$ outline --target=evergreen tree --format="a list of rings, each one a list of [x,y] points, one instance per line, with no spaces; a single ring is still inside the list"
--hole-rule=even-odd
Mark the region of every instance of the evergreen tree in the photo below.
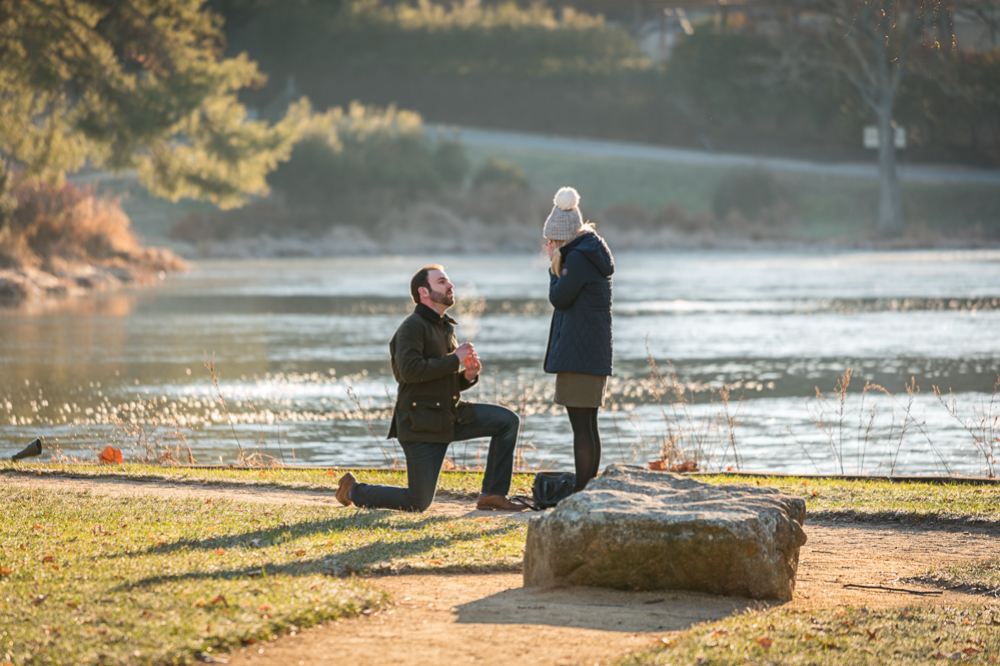
[[[245,54],[225,59],[221,20],[203,7],[203,0],[0,0],[0,204],[9,200],[10,170],[18,169],[21,178],[56,182],[85,163],[115,171],[134,169],[145,186],[155,194],[174,200],[184,197],[207,199],[225,207],[241,205],[249,195],[267,192],[266,174],[287,156],[309,111],[307,102],[293,106],[286,117],[275,125],[249,120],[235,93],[243,87],[263,85],[264,78]],[[0,235],[6,230],[8,204],[0,205]]]

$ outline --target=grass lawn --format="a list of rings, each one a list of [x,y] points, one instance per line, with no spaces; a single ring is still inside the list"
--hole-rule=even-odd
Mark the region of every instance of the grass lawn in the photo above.
[[[1000,596],[1000,557],[994,557],[980,561],[966,564],[950,566],[940,569],[932,570],[913,578],[916,580],[936,584],[946,588],[960,588],[982,593],[991,593],[996,597]]]
[[[0,533],[0,658],[15,664],[101,663],[108,664],[184,663],[199,659],[200,654],[263,640],[280,633],[380,608],[389,598],[355,574],[401,568],[455,572],[517,569],[521,565],[525,524],[501,519],[446,519],[384,511],[337,510],[320,507],[282,506],[199,499],[195,490],[190,499],[120,498],[57,491],[9,489],[4,498],[4,519]]]
[[[941,659],[977,663],[995,663],[1000,655],[1000,610],[981,607],[951,608],[916,607],[908,609],[878,610],[851,608],[799,613],[787,611],[754,611],[719,622],[702,625],[669,640],[659,649],[634,655],[620,661],[620,666],[646,666],[674,664],[724,665],[733,664],[873,664],[925,664]]]
[[[655,210],[669,203],[677,203],[688,213],[710,211],[715,189],[731,167],[676,164],[602,156],[564,155],[520,148],[490,148],[466,147],[471,160],[475,166],[491,157],[507,160],[521,168],[535,190],[544,193],[553,192],[562,185],[572,184],[583,193],[582,210],[594,212],[615,204],[634,203]],[[776,172],[777,178],[798,203],[802,222],[792,235],[805,240],[851,237],[869,233],[874,226],[880,189],[876,180],[812,174]],[[1000,194],[996,185],[903,183],[902,192],[907,219],[912,223],[939,231],[950,231],[981,223],[984,228],[1000,231]]]
[[[102,466],[3,463],[0,473],[16,468],[36,474],[110,477],[192,484],[186,499],[110,497],[87,493],[7,487],[0,536],[0,657],[13,664],[97,663],[110,664],[181,663],[205,659],[203,655],[379,608],[391,601],[363,577],[392,570],[452,573],[520,570],[527,524],[498,517],[452,518],[352,509],[262,504],[204,499],[197,490],[205,484],[332,490],[341,472],[286,469],[188,469],[138,465]],[[797,613],[778,609],[748,613],[674,635],[659,649],[626,658],[622,664],[722,664],[771,663],[840,664],[921,663],[940,656],[986,664],[1000,656],[1000,608],[976,607],[956,609],[926,607],[889,611],[848,608]],[[743,482],[778,488],[806,499],[811,518],[1000,523],[1000,486],[779,478],[757,479],[720,475],[700,478],[711,483]],[[1000,560],[993,560],[929,573],[921,579],[984,589],[1000,588]],[[481,475],[473,472],[444,472],[442,491],[465,498],[478,492]],[[356,470],[359,480],[401,484],[403,472]],[[526,492],[532,476],[520,473],[515,479],[515,492]]]

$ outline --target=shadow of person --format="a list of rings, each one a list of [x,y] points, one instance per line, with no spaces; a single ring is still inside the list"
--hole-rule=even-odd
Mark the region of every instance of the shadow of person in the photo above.
[[[685,630],[700,622],[715,621],[753,609],[769,608],[780,604],[776,602],[763,602],[737,597],[725,597],[692,592],[664,590],[635,592],[591,587],[564,587],[521,588],[507,590],[456,607],[457,623],[529,624],[636,633]]]

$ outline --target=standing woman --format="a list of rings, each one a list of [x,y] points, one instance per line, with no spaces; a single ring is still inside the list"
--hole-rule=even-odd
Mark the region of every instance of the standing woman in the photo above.
[[[555,402],[566,407],[574,435],[574,450],[577,490],[582,490],[600,469],[601,447],[598,425],[598,409],[603,406],[608,377],[612,374],[612,279],[614,261],[608,246],[590,223],[584,223],[579,207],[580,196],[574,188],[563,187],[555,195],[553,208],[544,225],[547,252],[551,262],[549,299],[554,308],[544,366],[545,373],[556,373]]]

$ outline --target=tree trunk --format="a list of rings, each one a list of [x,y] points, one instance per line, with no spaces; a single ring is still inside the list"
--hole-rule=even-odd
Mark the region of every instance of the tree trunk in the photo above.
[[[897,236],[903,233],[904,225],[900,187],[897,170],[895,142],[895,130],[892,121],[894,103],[890,94],[884,94],[878,113],[879,147],[878,164],[880,188],[880,195],[876,231],[884,236]]]
[[[897,171],[895,141],[895,130],[893,121],[896,95],[899,81],[899,73],[896,69],[901,63],[893,60],[893,53],[887,42],[882,41],[881,33],[877,30],[871,30],[873,38],[870,47],[877,60],[875,64],[877,87],[872,93],[871,98],[872,106],[877,118],[879,138],[878,166],[879,170],[880,193],[876,232],[884,236],[900,236],[904,229],[901,195]],[[882,15],[886,16],[893,10],[888,0],[882,0]]]
[[[11,175],[5,160],[0,157],[0,243],[5,240],[9,231],[11,218],[17,205],[11,187]]]

